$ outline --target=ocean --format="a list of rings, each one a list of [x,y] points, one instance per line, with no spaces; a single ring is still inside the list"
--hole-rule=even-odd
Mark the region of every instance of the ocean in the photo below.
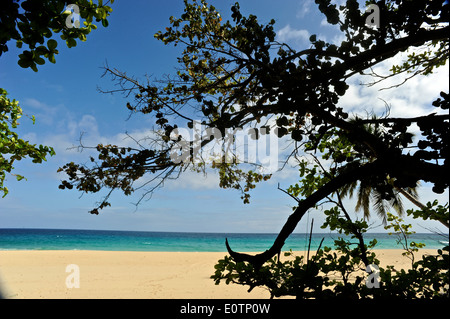
[[[206,233],[160,232],[126,231],[92,230],[42,229],[0,229],[0,250],[92,250],[115,251],[156,251],[179,252],[226,252],[225,239],[227,238],[233,250],[241,252],[262,252],[270,247],[278,234],[234,233]],[[441,235],[430,233],[416,233],[409,238],[410,241],[425,243],[425,248],[438,249],[444,246],[443,242],[448,242],[448,235],[446,239]],[[378,243],[375,249],[402,249],[401,245],[397,243],[397,237],[386,234],[367,233],[365,237],[366,243],[376,237]],[[287,240],[283,250],[303,251],[308,250],[309,234],[294,233]],[[313,234],[311,241],[311,250],[316,251],[323,237],[324,239],[322,246],[333,247],[333,241],[340,235],[333,233]]]

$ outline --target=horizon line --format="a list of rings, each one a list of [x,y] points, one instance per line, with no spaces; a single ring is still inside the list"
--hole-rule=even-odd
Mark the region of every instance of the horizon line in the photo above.
[[[62,228],[24,227],[0,227],[0,231],[3,230],[56,230],[79,231],[99,231],[122,232],[137,232],[160,233],[167,233],[202,234],[254,234],[277,235],[280,233],[274,232],[216,232],[208,231],[210,232],[202,231],[174,231],[152,230],[129,230],[107,229],[91,229],[69,228]],[[434,234],[441,235],[445,233],[438,230],[435,232],[430,231],[426,232],[416,232],[413,234]],[[313,232],[313,234],[338,234],[340,233],[336,231],[330,231],[326,232]],[[391,233],[387,230],[384,232],[373,232],[367,231],[366,234],[386,234]],[[308,232],[292,232],[291,236],[292,235],[297,234],[311,234]],[[339,235],[348,236],[350,235],[346,235],[341,234]],[[391,234],[395,236],[395,233]]]

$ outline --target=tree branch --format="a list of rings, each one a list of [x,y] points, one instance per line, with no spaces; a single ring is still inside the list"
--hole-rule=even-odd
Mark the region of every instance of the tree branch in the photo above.
[[[299,204],[295,211],[291,214],[275,240],[271,248],[262,253],[256,255],[252,255],[235,252],[230,247],[227,238],[225,243],[229,254],[236,262],[245,261],[250,262],[257,268],[272,257],[280,252],[286,240],[294,230],[298,223],[307,211],[311,208],[318,202],[330,194],[336,191],[340,188],[351,182],[362,178],[368,175],[376,173],[386,165],[382,160],[377,160],[371,163],[351,169],[349,169],[330,181],[315,192],[310,196],[299,202]]]
[[[423,116],[416,117],[410,118],[386,118],[364,119],[357,119],[358,123],[370,124],[377,123],[381,124],[394,123],[399,123],[404,122],[406,123],[417,122],[424,119],[430,120],[431,119],[438,120],[443,120],[450,119],[450,114],[442,114],[438,115],[435,113],[431,113],[431,114]]]
[[[273,244],[272,247],[262,253],[256,255],[252,255],[236,252],[231,249],[227,239],[225,243],[229,254],[236,262],[247,261],[254,265],[255,268],[261,267],[265,262],[280,252],[286,240],[294,230],[297,225],[306,212],[318,202],[348,184],[365,178],[381,176],[383,174],[388,174],[391,176],[398,176],[407,178],[412,176],[417,179],[428,181],[439,181],[447,179],[447,168],[420,160],[408,155],[402,155],[397,157],[379,158],[372,162],[361,166],[347,165],[345,170],[316,191],[310,196],[300,201],[298,206],[294,212],[290,215]]]

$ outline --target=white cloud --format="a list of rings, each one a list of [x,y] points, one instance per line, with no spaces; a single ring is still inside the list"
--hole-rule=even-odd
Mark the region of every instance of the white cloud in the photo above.
[[[448,91],[449,81],[449,70],[448,66],[438,68],[433,74],[426,76],[417,76],[407,81],[400,86],[393,87],[402,83],[405,77],[410,76],[409,74],[388,78],[381,82],[369,87],[366,85],[378,79],[368,75],[363,76],[361,75],[355,76],[348,82],[350,86],[345,95],[340,100],[340,104],[346,111],[359,113],[360,115],[364,115],[368,112],[374,112],[379,116],[386,112],[386,102],[389,107],[390,117],[412,117],[424,115],[434,112],[440,111],[431,105],[432,101],[439,97],[440,91]],[[403,53],[377,65],[373,70],[376,74],[386,76],[390,74],[392,65],[400,65],[407,56]]]
[[[103,140],[99,133],[97,121],[95,117],[91,115],[84,115],[78,120],[66,113],[58,117],[58,122],[51,126],[47,127],[43,130],[40,122],[36,121],[36,128],[40,133],[31,132],[26,134],[32,143],[41,144],[53,147],[56,153],[56,156],[52,158],[60,163],[79,160],[81,158],[87,158],[88,150],[80,154],[77,150],[81,135],[84,146],[95,146]]]
[[[83,116],[79,123],[78,122],[78,127],[80,130],[89,132],[89,134],[96,135],[98,135],[98,127],[97,122],[95,117],[91,115],[83,115]]]
[[[325,27],[330,26],[330,25],[327,20],[328,19],[324,18],[321,20],[320,26]]]
[[[46,125],[51,125],[54,123],[54,119],[62,107],[61,105],[57,106],[52,106],[33,98],[25,98],[21,104],[23,109],[24,109],[24,113],[28,114],[29,116],[34,115],[36,119],[36,121]]]
[[[297,12],[296,17],[299,18],[303,18],[308,14],[311,12],[311,7],[315,6],[314,5],[314,1],[312,0],[303,0],[301,3],[301,7],[299,11]]]
[[[299,29],[294,29],[288,24],[277,32],[277,39],[278,41],[294,45],[298,45],[306,43],[308,43],[310,35],[308,30],[303,29],[297,30]]]
[[[165,187],[170,190],[173,189],[192,189],[196,190],[207,189],[217,189],[219,186],[219,176],[216,171],[208,170],[207,174],[199,173],[188,170],[182,173],[179,178],[173,180],[169,180],[165,183]]]

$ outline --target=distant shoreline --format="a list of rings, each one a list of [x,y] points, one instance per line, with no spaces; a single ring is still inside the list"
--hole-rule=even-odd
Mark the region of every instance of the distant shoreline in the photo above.
[[[119,253],[123,252],[125,253],[129,252],[134,253],[223,253],[228,254],[227,250],[221,251],[159,251],[149,251],[127,250],[113,250],[91,249],[0,249],[0,253],[3,252],[53,252],[57,251],[66,252],[104,252]],[[404,251],[403,249],[395,248],[375,248],[370,249],[370,251]],[[418,253],[425,251],[432,251],[434,252],[441,248],[433,248],[425,247],[418,249]],[[307,253],[307,250],[292,250],[293,253]],[[246,254],[257,254],[263,251],[245,251]],[[291,251],[288,249],[286,250],[282,249],[282,252],[286,252]],[[312,252],[314,252],[318,249],[311,249]]]
[[[109,232],[123,232],[150,233],[158,233],[165,234],[163,233],[194,234],[212,234],[235,235],[278,235],[278,232],[214,232],[192,231],[175,231],[153,230],[131,230],[109,229],[94,229],[62,228],[22,227],[0,227],[0,231],[7,230],[30,230],[57,231],[76,231]],[[329,232],[314,232],[312,233],[318,235],[339,234],[338,232],[327,231]],[[373,232],[369,231],[364,234],[386,234],[390,232],[386,230],[381,232]],[[416,232],[416,234],[435,234],[435,232],[427,231],[429,232]],[[300,232],[294,232],[291,234],[301,235],[305,235],[310,233]]]

